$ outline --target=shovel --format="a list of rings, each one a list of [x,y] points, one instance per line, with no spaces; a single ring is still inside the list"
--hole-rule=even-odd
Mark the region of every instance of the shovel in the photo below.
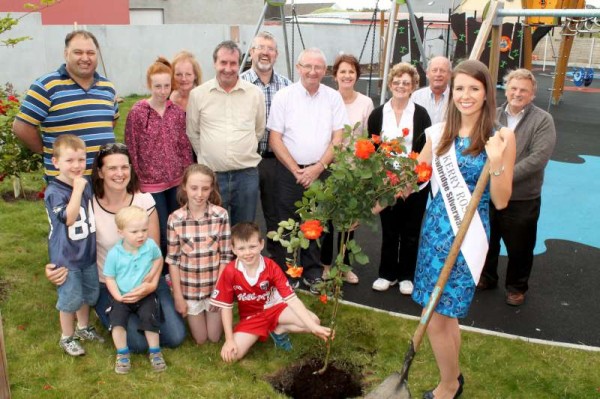
[[[468,205],[464,216],[439,276],[435,287],[431,295],[424,312],[421,317],[420,322],[412,338],[405,356],[403,366],[401,372],[396,372],[389,376],[373,391],[368,394],[364,399],[409,399],[412,397],[408,386],[408,377],[409,369],[416,354],[419,348],[434,310],[438,304],[459,252],[463,241],[489,179],[489,160],[487,160],[484,166]]]

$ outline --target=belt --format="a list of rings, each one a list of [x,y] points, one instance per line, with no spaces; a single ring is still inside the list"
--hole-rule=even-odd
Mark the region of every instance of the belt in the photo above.
[[[274,153],[269,151],[265,151],[261,153],[261,157],[264,158],[274,158],[276,157]]]
[[[302,169],[312,166],[316,164],[316,162],[314,163],[302,165],[299,164],[298,167],[302,168]]]

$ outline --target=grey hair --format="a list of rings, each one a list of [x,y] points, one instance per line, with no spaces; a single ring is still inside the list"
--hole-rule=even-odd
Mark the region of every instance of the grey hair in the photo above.
[[[306,54],[310,53],[315,54],[322,58],[323,61],[326,66],[327,64],[327,59],[324,53],[321,49],[314,47],[312,48],[307,48],[300,52],[297,59],[297,64],[301,64],[301,61],[305,54]]]
[[[260,31],[254,38],[252,44],[253,49],[256,45],[257,39],[261,38],[263,39],[272,41],[275,45],[275,49],[277,50],[277,43],[275,37],[270,32],[266,31]]]

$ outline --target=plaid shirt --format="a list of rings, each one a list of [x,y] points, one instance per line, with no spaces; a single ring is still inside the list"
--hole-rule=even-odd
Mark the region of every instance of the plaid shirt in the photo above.
[[[281,89],[293,83],[287,78],[278,74],[273,71],[269,84],[265,85],[255,71],[251,68],[240,75],[241,79],[248,81],[259,87],[264,92],[266,107],[266,120],[268,120],[272,100],[275,94]],[[262,156],[265,152],[272,152],[268,144],[269,136],[269,130],[265,128],[265,134],[259,142],[258,151]]]
[[[167,232],[168,252],[165,260],[169,265],[178,266],[180,273],[180,283],[183,296],[186,300],[198,300],[209,298],[217,280],[220,266],[225,267],[233,258],[231,247],[230,227],[227,210],[209,203],[205,213],[199,220],[194,218],[186,205],[171,214],[168,219]]]

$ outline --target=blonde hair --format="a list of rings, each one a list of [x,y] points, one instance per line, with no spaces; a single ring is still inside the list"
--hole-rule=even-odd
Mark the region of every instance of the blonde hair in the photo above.
[[[53,146],[53,157],[60,158],[61,150],[69,148],[73,150],[82,150],[86,151],[86,145],[84,141],[80,138],[74,135],[70,134],[62,134],[54,141]]]
[[[186,61],[190,62],[195,75],[194,84],[196,86],[200,85],[202,81],[202,74],[200,66],[194,55],[188,51],[184,50],[177,53],[174,57],[171,63],[172,67],[174,73],[176,65],[181,62]],[[177,89],[177,85],[175,81],[175,86],[172,88]]]
[[[148,221],[149,217],[146,211],[140,207],[135,205],[131,205],[123,208],[118,211],[115,216],[115,223],[118,229],[121,230],[125,229],[130,222],[134,221],[141,221],[143,220]]]
[[[537,90],[537,82],[534,74],[530,71],[523,68],[510,71],[504,78],[504,82],[508,85],[509,82],[514,79],[526,79],[531,81],[533,89],[534,94]]]
[[[400,77],[404,74],[409,74],[412,80],[413,85],[413,89],[418,87],[419,85],[420,78],[419,74],[417,70],[414,66],[410,64],[405,62],[401,62],[393,66],[388,75],[387,80],[387,85],[389,86],[395,77]]]
[[[221,206],[222,202],[217,177],[214,171],[207,166],[202,164],[190,164],[185,170],[182,179],[182,181],[177,191],[177,197],[178,201],[182,206],[188,203],[188,199],[185,187],[190,177],[194,174],[199,173],[209,177],[212,179],[212,190],[208,200],[213,205]]]

